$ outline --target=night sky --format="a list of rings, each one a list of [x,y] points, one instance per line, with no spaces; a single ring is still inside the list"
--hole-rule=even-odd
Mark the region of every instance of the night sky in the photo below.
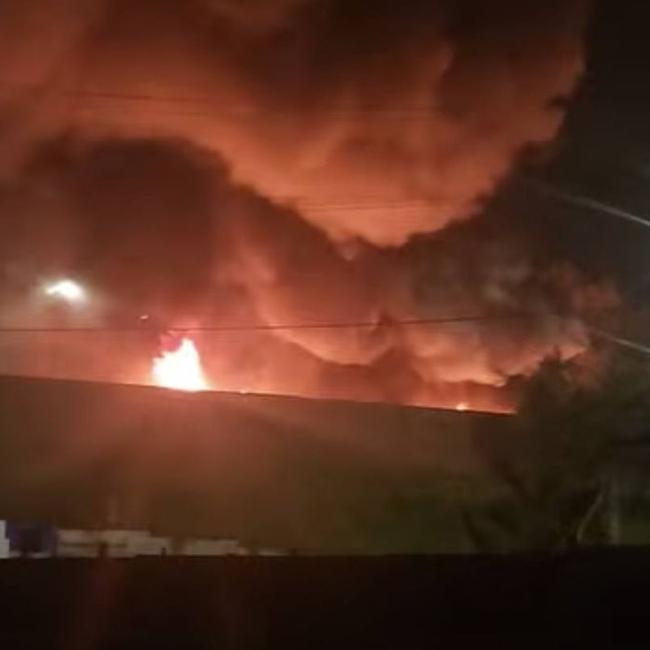
[[[544,180],[552,187],[598,200],[629,211],[650,221],[650,142],[650,49],[647,32],[650,16],[650,8],[646,2],[635,0],[624,2],[601,0],[594,8],[588,44],[588,67],[576,98],[572,101],[563,132],[557,146],[557,154],[547,165],[528,173]],[[594,273],[613,278],[627,301],[640,306],[650,297],[650,230],[594,210],[580,208],[547,196],[515,178],[508,189],[515,205],[527,204],[537,222],[549,256],[568,258]]]

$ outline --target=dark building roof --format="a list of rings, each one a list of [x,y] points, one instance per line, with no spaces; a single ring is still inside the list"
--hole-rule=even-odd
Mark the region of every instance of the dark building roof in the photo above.
[[[480,451],[487,437],[501,435],[508,429],[508,416],[373,404],[232,393],[186,393],[148,387],[9,377],[0,377],[0,517],[40,518],[69,525],[103,525],[110,515],[124,525],[146,527],[166,533],[234,537],[248,543],[310,551],[407,551],[447,549],[458,545],[459,518],[447,497],[459,480],[480,477],[484,470]],[[446,520],[437,530],[434,522]]]

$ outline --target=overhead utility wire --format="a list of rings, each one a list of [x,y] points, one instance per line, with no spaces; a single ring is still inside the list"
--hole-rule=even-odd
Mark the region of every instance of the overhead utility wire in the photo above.
[[[597,337],[625,348],[650,356],[650,347],[639,342],[625,338],[617,336],[608,332],[592,326],[588,326],[589,331]]]
[[[157,104],[161,108],[167,108],[165,104],[178,104],[202,107],[214,107],[215,111],[191,113],[196,115],[240,112],[245,113],[289,113],[294,114],[295,110],[289,107],[256,106],[252,104],[236,104],[224,105],[207,96],[200,96],[146,93],[117,91],[109,91],[86,89],[47,89],[52,95],[124,102],[134,102],[152,104]],[[390,107],[380,104],[362,103],[356,106],[329,104],[322,104],[314,109],[314,113],[328,112],[346,114],[381,113],[399,115],[421,114],[430,115],[440,107],[434,104],[415,104],[402,107]],[[23,83],[0,80],[0,86],[36,91],[46,88],[36,84]],[[100,105],[86,107],[91,110],[104,108]]]
[[[87,327],[0,327],[0,333],[92,333],[113,332],[118,333],[158,331],[163,328],[165,331],[182,333],[260,331],[344,329],[366,329],[456,324],[494,321],[526,319],[535,318],[534,314],[512,314],[510,315],[475,315],[451,317],[412,319],[385,321],[336,322],[316,323],[274,324],[223,325],[205,326],[178,326],[163,324],[160,328],[144,325],[140,326],[116,327],[107,326]]]
[[[617,207],[590,197],[565,191],[540,180],[527,177],[520,177],[527,185],[532,187],[544,194],[551,196],[564,202],[572,204],[576,206],[593,210],[646,227],[650,227],[650,217],[646,219],[631,212]]]
[[[317,330],[368,329],[446,325],[530,319],[536,319],[539,315],[518,313],[509,315],[477,315],[469,316],[388,321],[311,323],[289,324],[260,324],[238,325],[200,326],[191,327],[168,325],[157,327],[144,326],[135,327],[0,327],[0,334],[74,334],[87,333],[91,334],[112,333],[151,333],[161,331],[180,334],[207,333],[265,332],[274,331]],[[650,356],[650,347],[638,342],[620,337],[581,321],[587,330],[594,336],[623,347]]]

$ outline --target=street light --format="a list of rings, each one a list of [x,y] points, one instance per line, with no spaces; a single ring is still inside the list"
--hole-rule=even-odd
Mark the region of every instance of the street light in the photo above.
[[[84,302],[86,298],[86,291],[80,284],[70,279],[62,279],[47,285],[44,289],[45,294],[54,298],[61,299],[67,302],[76,304]]]

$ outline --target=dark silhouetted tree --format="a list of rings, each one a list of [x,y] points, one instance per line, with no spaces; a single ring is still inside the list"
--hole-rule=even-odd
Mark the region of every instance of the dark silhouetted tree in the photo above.
[[[626,440],[644,434],[645,423],[650,421],[650,367],[647,360],[622,351],[611,355],[606,367],[595,382],[576,381],[575,366],[556,360],[545,363],[527,385],[515,420],[512,443],[508,449],[487,454],[489,467],[500,486],[496,494],[480,504],[467,504],[462,511],[466,530],[475,547],[481,551],[558,550],[574,546],[607,541],[609,492],[619,448]]]

